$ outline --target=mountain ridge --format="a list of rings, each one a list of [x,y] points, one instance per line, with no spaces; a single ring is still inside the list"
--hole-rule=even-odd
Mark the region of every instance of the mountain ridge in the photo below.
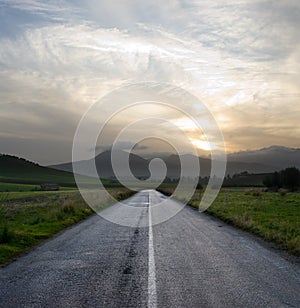
[[[248,151],[242,151],[228,154],[227,167],[226,174],[232,175],[246,171],[250,173],[269,173],[293,166],[300,168],[300,149],[296,148],[291,148],[280,146],[271,146],[271,147]],[[148,167],[151,159],[146,159],[136,154],[130,153],[130,166],[133,174],[138,177],[146,178],[150,175]],[[114,177],[114,175],[110,160],[111,150],[107,150],[97,155],[95,159],[96,166],[101,177],[108,178]],[[193,154],[185,154],[181,155],[175,154],[171,154],[167,156],[164,154],[161,158],[165,163],[167,167],[167,176],[171,178],[178,178],[180,175],[180,156]],[[210,170],[211,162],[210,158],[204,157],[198,157],[200,165],[201,175],[202,177],[210,175]],[[63,163],[65,164],[52,165],[51,168],[72,172],[72,163]],[[91,160],[87,160],[85,161],[75,162],[75,164],[82,165],[82,172],[90,172],[87,167]],[[126,169],[119,166],[122,176],[126,177]],[[124,155],[120,149],[118,155]],[[192,164],[189,168],[193,168]]]
[[[290,167],[294,166],[295,167],[300,168],[300,148],[292,148],[281,146],[270,146],[262,149],[246,151],[242,151],[228,154],[228,161],[241,161],[245,162],[250,163],[256,162],[270,167],[276,171]]]

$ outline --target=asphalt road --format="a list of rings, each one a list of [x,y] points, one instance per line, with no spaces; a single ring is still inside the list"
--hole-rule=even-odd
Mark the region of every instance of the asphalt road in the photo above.
[[[128,216],[124,219],[132,219],[133,228],[116,225],[96,215],[71,228],[0,270],[0,307],[160,307],[300,307],[300,268],[298,264],[287,259],[284,254],[272,249],[256,238],[187,207],[174,217],[159,225],[142,227],[153,218],[150,208],[166,197],[154,191],[143,191],[128,199],[127,204],[141,208],[138,215]],[[105,210],[107,215],[124,216],[124,206],[118,204]],[[169,201],[167,207],[171,210],[179,206],[176,201]]]

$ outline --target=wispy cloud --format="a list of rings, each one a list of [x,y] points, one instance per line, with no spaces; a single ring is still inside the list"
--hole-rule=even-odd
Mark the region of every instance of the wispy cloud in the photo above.
[[[117,1],[67,1],[62,5],[61,1],[15,0],[1,0],[0,4],[2,29],[0,33],[0,102],[1,110],[0,121],[1,138],[17,138],[22,135],[53,140],[68,139],[68,146],[71,150],[72,136],[82,113],[97,99],[120,85],[140,81],[154,81],[170,83],[184,88],[197,96],[208,105],[224,132],[229,149],[234,150],[271,145],[276,142],[289,146],[299,146],[296,131],[299,137],[300,57],[300,40],[297,30],[300,25],[300,6],[298,1],[235,0],[212,2],[207,0],[201,1]],[[6,140],[4,151],[12,152],[17,150]],[[51,160],[60,160],[63,154],[58,148]],[[8,31],[10,25],[17,30]],[[40,161],[50,160],[44,157]]]

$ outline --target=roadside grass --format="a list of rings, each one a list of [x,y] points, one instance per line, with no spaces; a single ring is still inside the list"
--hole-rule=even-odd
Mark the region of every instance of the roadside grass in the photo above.
[[[227,191],[223,190],[219,195],[213,205],[207,209],[207,213],[223,220],[233,225],[248,231],[263,238],[264,239],[275,243],[285,250],[292,254],[300,256],[300,193],[289,193],[282,195],[278,193],[262,192],[257,190],[242,192]]]
[[[21,254],[27,251],[34,246],[49,238],[64,229],[95,213],[84,201],[78,191],[73,192],[34,192],[12,193],[0,193],[0,266],[5,265]],[[131,196],[134,193],[123,188],[111,190],[111,194],[118,200],[125,199]],[[98,208],[104,208],[112,204],[105,201],[104,200]],[[19,198],[16,197],[19,193]],[[23,193],[23,198],[20,197]]]
[[[268,241],[275,243],[281,248],[294,255],[300,256],[300,193],[287,193],[283,194],[279,193],[264,192],[258,189],[229,189],[223,188],[214,203],[204,212],[237,227],[250,232]],[[188,203],[191,207],[198,208],[203,191],[196,191],[195,195]],[[166,193],[170,194],[170,190]]]

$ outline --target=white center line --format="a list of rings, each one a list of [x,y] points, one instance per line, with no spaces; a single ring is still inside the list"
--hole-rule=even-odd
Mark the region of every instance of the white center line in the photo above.
[[[148,192],[148,202],[149,206],[148,210],[149,222],[149,235],[148,266],[148,307],[151,308],[156,308],[157,306],[157,298],[156,287],[155,266],[154,252],[153,241],[152,218],[151,213],[151,203],[150,192]]]

